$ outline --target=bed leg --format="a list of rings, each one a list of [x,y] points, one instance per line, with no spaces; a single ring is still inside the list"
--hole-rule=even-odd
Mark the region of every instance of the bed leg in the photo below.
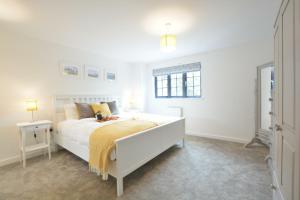
[[[102,180],[106,181],[107,179],[108,181],[108,173],[103,173],[102,176]]]
[[[123,193],[123,177],[121,178],[117,178],[117,196],[121,196]]]

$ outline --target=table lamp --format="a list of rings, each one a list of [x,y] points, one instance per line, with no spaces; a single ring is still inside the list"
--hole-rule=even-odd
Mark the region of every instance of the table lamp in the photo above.
[[[30,100],[26,100],[26,109],[27,111],[31,111],[32,113],[32,122],[34,122],[34,117],[33,112],[38,110],[37,105],[37,100],[33,99],[28,99]]]

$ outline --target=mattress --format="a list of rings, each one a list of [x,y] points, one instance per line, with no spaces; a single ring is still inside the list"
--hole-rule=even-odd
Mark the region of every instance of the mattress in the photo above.
[[[57,127],[58,129],[58,134],[59,134],[66,139],[71,140],[87,147],[88,147],[90,134],[92,134],[94,130],[100,127],[111,124],[121,121],[130,119],[135,118],[133,119],[138,119],[151,121],[160,125],[174,121],[178,119],[178,117],[171,117],[145,113],[123,113],[118,116],[121,117],[117,120],[115,120],[104,122],[98,122],[93,118],[88,118],[77,120],[74,119],[66,120],[59,122]],[[114,151],[110,154],[111,160],[115,160],[116,158],[116,152]]]

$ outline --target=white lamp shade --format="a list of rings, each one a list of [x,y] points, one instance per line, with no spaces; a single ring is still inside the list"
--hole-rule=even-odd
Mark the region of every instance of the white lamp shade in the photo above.
[[[29,99],[31,100],[26,100],[25,104],[26,102],[26,110],[29,111],[37,111],[38,107],[37,109],[37,100],[33,99]]]
[[[166,52],[170,52],[176,50],[176,35],[172,34],[165,34],[160,37],[160,46],[162,51]]]

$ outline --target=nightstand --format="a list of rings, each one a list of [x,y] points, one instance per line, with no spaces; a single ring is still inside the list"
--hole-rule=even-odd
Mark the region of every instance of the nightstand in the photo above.
[[[19,142],[20,150],[21,156],[20,154],[21,159],[23,162],[23,166],[25,169],[26,165],[26,153],[42,149],[48,149],[49,161],[51,158],[50,135],[50,129],[52,122],[48,120],[42,120],[44,121],[39,121],[22,123],[18,123],[17,126],[19,129]],[[33,135],[34,133],[43,134],[44,134],[43,141],[43,142],[33,145],[26,146],[26,139],[27,135]]]

